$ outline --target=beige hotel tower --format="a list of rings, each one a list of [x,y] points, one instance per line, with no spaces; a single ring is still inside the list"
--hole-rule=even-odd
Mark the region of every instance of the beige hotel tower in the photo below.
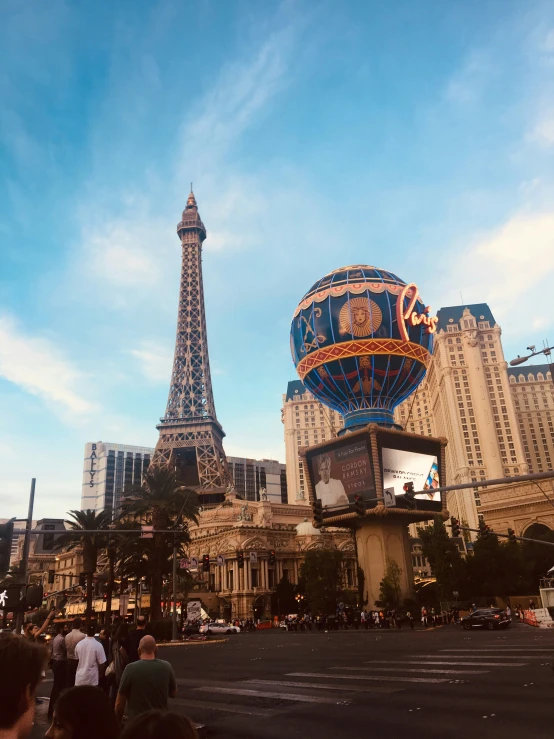
[[[396,422],[409,431],[420,434],[447,437],[447,481],[452,484],[506,477],[549,468],[554,454],[554,395],[547,368],[531,377],[532,367],[508,370],[501,343],[501,330],[487,304],[466,305],[439,309],[434,357],[429,370],[419,389],[395,410]],[[283,397],[282,419],[285,429],[286,460],[289,503],[305,503],[305,476],[298,459],[298,448],[334,437],[342,425],[339,415],[322,405],[297,381],[292,381]],[[472,528],[478,527],[481,503],[480,487],[449,493],[448,508],[451,514]]]

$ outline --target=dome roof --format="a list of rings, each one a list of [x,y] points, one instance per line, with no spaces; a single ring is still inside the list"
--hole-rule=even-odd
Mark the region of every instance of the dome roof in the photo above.
[[[321,535],[321,531],[313,526],[312,522],[305,518],[303,519],[305,520],[296,526],[297,536],[308,536]]]

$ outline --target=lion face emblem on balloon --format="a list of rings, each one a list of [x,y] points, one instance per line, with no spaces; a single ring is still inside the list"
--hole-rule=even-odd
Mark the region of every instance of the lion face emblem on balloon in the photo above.
[[[341,309],[339,315],[339,330],[341,334],[349,333],[354,336],[359,337],[371,336],[379,327],[382,321],[382,312],[378,305],[372,300],[366,297],[356,297],[347,301]]]

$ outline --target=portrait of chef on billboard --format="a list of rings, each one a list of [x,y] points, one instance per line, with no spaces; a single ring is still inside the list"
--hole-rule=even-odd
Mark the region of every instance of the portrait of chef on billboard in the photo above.
[[[315,487],[316,497],[321,500],[323,506],[344,504],[348,506],[348,499],[343,484],[340,479],[335,479],[331,477],[331,457],[327,454],[322,454],[315,458],[315,465],[320,478]]]

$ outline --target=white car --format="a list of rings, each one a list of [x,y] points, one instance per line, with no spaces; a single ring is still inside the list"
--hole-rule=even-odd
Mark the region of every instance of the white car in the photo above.
[[[209,635],[212,634],[226,634],[230,635],[233,634],[240,633],[240,627],[231,625],[225,623],[217,622],[209,622],[200,626],[200,633]]]

